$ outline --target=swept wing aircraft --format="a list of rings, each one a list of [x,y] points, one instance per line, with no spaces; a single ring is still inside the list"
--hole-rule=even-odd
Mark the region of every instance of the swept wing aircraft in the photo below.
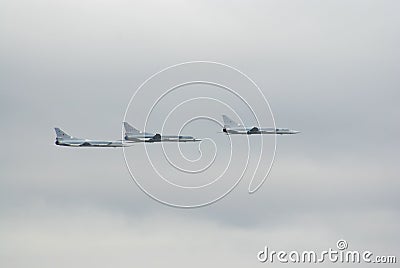
[[[66,133],[59,128],[55,128],[56,135],[56,139],[55,144],[61,146],[83,147],[127,147],[133,145],[132,143],[120,140],[113,141],[103,140],[93,140],[77,138],[70,135]]]
[[[128,123],[124,122],[125,135],[124,137],[126,141],[135,142],[147,142],[151,143],[158,142],[197,142],[202,140],[198,139],[197,139],[191,136],[182,136],[166,135],[162,135],[158,133],[156,134],[144,132],[139,131]]]
[[[246,135],[261,134],[296,134],[301,132],[285,128],[262,128],[254,126],[252,127],[245,127],[237,123],[225,115],[222,115],[224,124],[223,132],[227,134],[242,134]]]

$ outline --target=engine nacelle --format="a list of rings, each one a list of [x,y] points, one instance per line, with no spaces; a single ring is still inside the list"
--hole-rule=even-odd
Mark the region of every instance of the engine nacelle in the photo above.
[[[254,127],[248,131],[247,130],[247,134],[251,135],[252,134],[260,134],[259,128],[255,127]]]

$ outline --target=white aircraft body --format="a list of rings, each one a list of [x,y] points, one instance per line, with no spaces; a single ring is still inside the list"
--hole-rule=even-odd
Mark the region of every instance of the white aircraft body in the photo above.
[[[191,136],[180,136],[166,135],[162,135],[158,133],[156,134],[144,132],[139,131],[128,123],[124,121],[125,136],[126,137],[124,137],[126,141],[135,142],[148,142],[152,143],[157,142],[197,142],[202,140],[198,139],[197,139]]]
[[[119,140],[114,141],[102,140],[93,140],[77,138],[67,134],[59,128],[55,128],[56,135],[56,139],[55,144],[61,146],[82,147],[127,147],[133,145],[133,144],[125,141]]]
[[[296,134],[301,132],[284,128],[269,128],[249,127],[245,127],[237,123],[225,115],[221,116],[223,117],[224,125],[223,132],[227,134],[242,134],[246,135],[261,134]]]

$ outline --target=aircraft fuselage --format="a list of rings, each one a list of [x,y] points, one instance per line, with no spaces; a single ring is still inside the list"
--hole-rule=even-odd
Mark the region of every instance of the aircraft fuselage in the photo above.
[[[130,144],[119,140],[115,141],[92,140],[84,139],[60,139],[56,138],[55,144],[61,146],[82,147],[125,147],[130,146]]]
[[[153,135],[149,135],[143,134],[144,135],[138,134],[127,134],[125,135],[125,139],[126,141],[137,142],[148,142],[152,143],[157,142],[190,142],[201,141],[191,136],[184,136],[164,135],[157,134]]]
[[[278,128],[261,128],[253,127],[251,128],[223,128],[223,132],[229,134],[240,134],[245,135],[264,134],[281,134],[279,135],[288,134],[296,134],[301,132],[293,130],[288,129]]]

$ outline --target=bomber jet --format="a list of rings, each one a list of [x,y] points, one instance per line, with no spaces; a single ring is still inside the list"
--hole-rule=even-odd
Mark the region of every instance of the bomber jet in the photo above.
[[[139,131],[128,123],[124,121],[125,136],[126,137],[124,137],[126,141],[135,142],[147,142],[151,143],[158,142],[197,142],[202,140],[198,139],[197,139],[191,136],[180,136],[166,135],[162,135],[158,133],[156,134],[144,132]]]
[[[113,141],[101,140],[94,140],[84,139],[73,137],[70,135],[66,133],[59,128],[55,128],[56,135],[56,139],[55,144],[61,146],[82,147],[126,147],[131,146],[134,144],[133,143],[120,140]]]
[[[222,115],[224,123],[223,132],[227,134],[242,134],[246,135],[261,134],[296,134],[301,132],[299,131],[292,130],[285,128],[261,128],[253,126],[254,127],[245,127],[237,123],[225,115]]]

